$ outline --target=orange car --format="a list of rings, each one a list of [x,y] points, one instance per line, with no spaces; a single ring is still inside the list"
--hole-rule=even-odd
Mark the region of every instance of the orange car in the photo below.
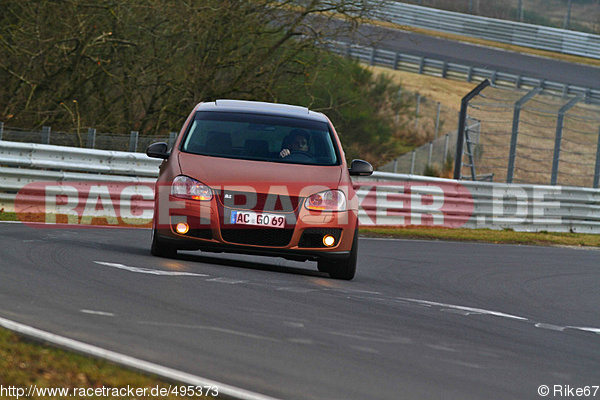
[[[164,159],[156,186],[151,253],[156,256],[175,257],[178,250],[195,250],[277,256],[298,261],[315,260],[319,269],[334,278],[350,280],[355,276],[358,244],[358,201],[352,186],[350,175],[370,175],[374,168],[363,160],[354,160],[348,169],[337,133],[326,115],[296,106],[248,101],[218,100],[198,104],[189,115],[170,153],[166,143],[154,143],[147,148],[147,156]]]

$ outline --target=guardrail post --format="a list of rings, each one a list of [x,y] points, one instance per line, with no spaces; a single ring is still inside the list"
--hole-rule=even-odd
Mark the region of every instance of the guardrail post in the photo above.
[[[2,140],[4,125],[4,123],[2,122],[0,122],[0,140]]]
[[[577,96],[564,105],[559,110],[557,121],[555,143],[553,160],[551,180],[551,185],[557,185],[557,178],[559,167],[560,155],[562,138],[562,134],[565,114],[570,109],[578,102],[583,98],[581,96]]]
[[[421,74],[423,74],[425,62],[425,57],[421,57],[420,60],[418,73]]]
[[[51,127],[49,126],[43,126],[42,130],[41,139],[41,144],[50,144],[50,139]]]
[[[95,147],[96,133],[96,129],[92,128],[89,128],[88,131],[86,147],[89,148],[94,149]]]
[[[459,115],[457,142],[454,173],[454,179],[459,180],[461,176],[462,160],[465,136],[467,109],[469,102],[483,90],[491,84],[489,80],[485,79],[470,92],[461,99],[461,109]]]
[[[373,47],[370,60],[370,64],[372,67],[375,63],[376,53],[377,49]]]
[[[139,132],[135,131],[131,131],[130,135],[129,150],[131,152],[135,152],[137,151],[137,147],[138,141]]]
[[[587,88],[585,92],[585,103],[591,103],[591,88]]]
[[[600,178],[600,128],[599,130],[598,139],[597,152],[596,157],[595,172],[593,186],[596,190],[597,189],[599,188]]]
[[[393,168],[393,172],[396,173],[397,173],[398,159],[396,159],[398,158],[394,159]]]
[[[467,75],[467,82],[471,82],[473,77],[474,67],[470,66],[469,67]]]
[[[517,79],[515,83],[516,88],[521,88],[522,83],[523,79],[521,75],[519,75],[518,74]]]
[[[509,157],[506,183],[512,183],[514,175],[514,169],[518,136],[518,132],[520,120],[520,115],[521,109],[525,103],[533,97],[541,92],[542,88],[534,88],[524,96],[515,103],[514,108],[511,140],[510,144]]]
[[[395,55],[394,63],[393,68],[394,70],[398,70],[398,66],[400,59],[400,53],[396,52]]]
[[[413,149],[411,157],[411,161],[410,174],[413,175],[414,173],[415,160],[416,156],[416,151],[414,150]]]

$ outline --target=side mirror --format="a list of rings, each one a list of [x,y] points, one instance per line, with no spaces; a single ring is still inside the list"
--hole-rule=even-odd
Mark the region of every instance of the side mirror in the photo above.
[[[171,155],[168,151],[168,144],[164,142],[158,142],[152,144],[147,148],[146,153],[147,156],[155,158],[166,159]]]
[[[371,164],[363,160],[356,159],[352,161],[351,166],[349,172],[351,176],[370,176],[373,172],[373,168]]]

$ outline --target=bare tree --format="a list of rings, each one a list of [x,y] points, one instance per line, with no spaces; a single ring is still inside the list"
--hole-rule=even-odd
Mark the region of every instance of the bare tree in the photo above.
[[[279,88],[293,75],[313,79],[320,60],[318,44],[325,39],[352,32],[361,20],[377,9],[377,2],[357,0],[310,0],[288,1],[264,0],[207,0],[201,1],[119,0],[4,0],[0,23],[0,80],[6,84],[0,94],[0,120],[28,126],[50,124],[67,129],[93,127],[102,130],[122,131],[137,130],[143,134],[162,133],[178,125],[195,103],[222,97],[277,100]]]

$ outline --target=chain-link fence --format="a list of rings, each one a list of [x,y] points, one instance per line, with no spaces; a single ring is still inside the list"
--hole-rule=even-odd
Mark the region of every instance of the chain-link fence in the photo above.
[[[583,103],[582,97],[559,97],[542,94],[538,88],[529,91],[501,89],[489,87],[484,90],[469,103],[468,113],[469,119],[479,122],[481,132],[473,147],[474,162],[477,174],[493,176],[493,181],[554,185],[589,187],[597,188],[600,174],[600,106]],[[471,173],[464,166],[461,174],[467,177]]]
[[[401,156],[381,167],[377,170],[387,172],[444,177],[450,178],[453,166],[457,137],[457,130],[440,136],[436,139]]]
[[[148,146],[152,143],[160,141],[168,142],[171,147],[176,137],[176,133],[172,131],[169,135],[152,137],[144,136],[139,136],[138,132],[133,131],[129,134],[99,133],[94,129],[89,129],[84,132],[69,132],[53,131],[50,127],[46,126],[39,130],[26,129],[6,126],[4,123],[0,122],[0,140],[30,143],[35,143],[74,147],[90,148],[104,150],[110,150],[132,152],[144,152]]]
[[[600,33],[600,1],[596,0],[396,0],[400,2],[444,10],[506,20],[580,31],[591,33]]]

